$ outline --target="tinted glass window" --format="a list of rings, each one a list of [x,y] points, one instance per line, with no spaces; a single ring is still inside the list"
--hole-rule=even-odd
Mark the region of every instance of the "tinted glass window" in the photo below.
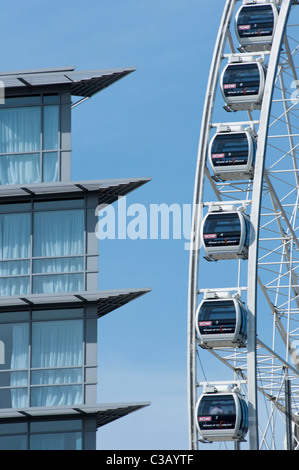
[[[236,322],[236,313],[235,306],[233,301],[207,301],[202,304],[199,312],[198,319],[198,324],[199,330],[201,335],[227,334],[231,334],[235,332]]]
[[[266,25],[273,26],[274,20],[273,10],[271,5],[264,5],[262,6],[247,6],[242,8],[239,15],[238,20],[238,26],[245,25],[251,25],[254,27],[261,27]]]
[[[238,134],[218,134],[215,138],[213,142],[212,149],[212,153],[222,153],[220,152],[228,153],[233,152],[237,154],[244,153],[248,154],[248,141],[247,137],[245,133]]]
[[[200,429],[205,431],[214,430],[212,431],[219,430],[234,429],[236,417],[236,409],[234,400],[233,395],[226,395],[213,394],[209,395],[205,395],[201,400],[198,410],[198,421]]]
[[[217,167],[232,165],[246,165],[248,160],[249,152],[249,145],[246,133],[240,133],[238,134],[220,134],[216,136],[214,140],[211,149],[212,164]]]
[[[200,320],[222,321],[225,320],[231,321],[235,321],[236,317],[235,305],[233,301],[225,301],[221,302],[221,301],[216,302],[208,301],[203,303],[201,307],[199,316]]]
[[[226,232],[240,234],[241,230],[240,222],[238,214],[227,214],[210,214],[207,218],[204,227],[204,233],[213,233],[220,234]]]
[[[257,64],[241,64],[237,65],[229,65],[224,74],[223,81],[224,85],[227,84],[236,84],[236,87],[245,85],[243,84],[254,85],[259,84],[260,80],[260,76],[259,69]]]

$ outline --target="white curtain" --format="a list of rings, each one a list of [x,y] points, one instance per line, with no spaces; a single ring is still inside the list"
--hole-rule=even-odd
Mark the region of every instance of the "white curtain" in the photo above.
[[[47,370],[37,371],[33,371],[34,375],[34,383],[42,385],[50,385],[52,386],[32,387],[31,392],[31,406],[57,406],[78,404],[82,403],[82,365],[83,357],[82,353],[83,343],[83,324],[82,320],[67,320],[63,321],[50,321],[33,323],[32,327],[32,368],[47,368]],[[59,369],[59,367],[70,367],[75,366],[77,368],[67,369]],[[64,385],[69,383],[77,384],[79,385]]]
[[[5,108],[0,110],[0,153],[18,153],[35,152],[40,150],[41,112],[41,107],[25,107],[23,108]]]
[[[40,182],[40,153],[34,154],[10,155],[4,155],[0,156],[0,185],[21,184],[28,184]]]
[[[31,107],[8,108],[0,109],[0,154],[7,154],[0,156],[0,185],[19,184],[28,184],[40,182],[42,177],[44,181],[58,181],[58,153],[46,154],[43,164],[43,176],[40,170],[41,124],[41,107],[37,106]],[[55,105],[43,107],[43,150],[58,150],[59,123],[59,107]],[[28,152],[37,152],[30,154]]]
[[[29,364],[28,362],[29,358],[28,354],[29,346],[29,325],[24,323],[18,323],[13,325],[12,346],[11,364],[10,366],[11,370],[24,369],[28,369]],[[12,408],[28,407],[28,387],[24,388],[11,388],[11,404]],[[12,387],[23,387],[28,385],[28,375],[26,371],[22,372],[11,372],[10,382]]]
[[[54,182],[58,181],[58,153],[56,152],[43,153],[43,182]]]
[[[45,106],[43,116],[43,150],[56,150],[58,147],[58,142],[59,120],[59,113],[58,115],[59,110],[58,106],[54,105],[50,106]]]
[[[84,227],[84,211],[79,209],[79,210],[48,211],[35,213],[34,224],[34,257],[40,257],[60,256],[69,255],[83,255]]]
[[[43,274],[50,273],[46,276],[34,276],[33,289],[34,293],[45,293],[70,292],[79,291],[83,289],[83,274],[72,274],[72,272],[82,270],[83,257],[65,258],[47,258],[51,257],[73,255],[82,255],[84,252],[84,210],[66,210],[64,211],[57,211],[39,212],[35,214],[34,223],[34,256],[48,259],[34,260],[34,272]],[[65,273],[70,271],[70,274],[51,274],[54,273]]]
[[[30,213],[17,213],[15,214],[4,214],[0,216],[0,259],[2,260],[30,258]],[[27,261],[2,261],[0,264],[0,296],[24,294],[29,294],[29,276],[17,277],[3,277],[10,275],[20,275],[29,274],[29,265]]]

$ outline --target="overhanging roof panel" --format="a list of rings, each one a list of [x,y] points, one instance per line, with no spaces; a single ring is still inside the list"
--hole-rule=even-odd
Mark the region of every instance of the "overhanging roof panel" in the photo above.
[[[69,87],[72,95],[83,97],[90,97],[119,80],[129,74],[136,70],[134,67],[86,71],[76,71],[74,67],[63,67],[61,68],[36,70],[28,71],[4,72],[0,73],[0,80],[3,82],[5,89],[9,89],[18,88],[26,90],[25,88],[55,86],[64,86]]]
[[[34,294],[26,296],[13,296],[1,297],[0,308],[0,312],[4,311],[8,308],[30,306],[38,307],[54,305],[63,307],[64,304],[80,306],[86,303],[95,303],[97,307],[97,312],[99,318],[124,305],[151,291],[148,287],[141,289],[105,290],[107,291],[85,292],[62,293],[48,294]]]
[[[86,192],[96,192],[99,198],[99,204],[111,204],[116,201],[119,197],[124,196],[151,180],[151,178],[131,178],[129,179],[99,180],[93,181],[68,182],[46,183],[37,183],[30,185],[9,185],[0,187],[0,201],[12,198],[29,197],[47,197],[49,196],[58,198],[65,195],[81,195]]]
[[[49,417],[53,418],[86,416],[95,416],[97,427],[100,427],[125,416],[133,412],[149,406],[151,402],[137,402],[133,403],[101,404],[92,407],[81,405],[70,407],[40,407],[16,409],[2,409],[0,415],[0,420],[10,419],[26,419],[30,418],[43,419]]]

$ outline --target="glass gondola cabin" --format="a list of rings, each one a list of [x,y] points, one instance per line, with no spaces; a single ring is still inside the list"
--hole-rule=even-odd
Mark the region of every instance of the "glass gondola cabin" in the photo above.
[[[242,302],[235,298],[224,299],[219,297],[218,299],[204,299],[200,304],[196,313],[196,325],[197,333],[203,347],[245,347],[247,335],[247,312]]]
[[[253,178],[256,148],[256,142],[251,132],[247,130],[242,130],[238,132],[217,132],[212,139],[209,148],[209,162],[216,178],[222,180],[236,180],[251,179]]]
[[[267,3],[265,2],[260,4],[252,4],[242,5],[238,11],[235,20],[235,27],[237,38],[241,46],[248,52],[255,51],[261,51],[270,50],[278,18],[278,7],[272,3]]]
[[[202,222],[201,233],[201,239],[203,247],[206,253],[206,259],[211,260],[246,259],[248,256],[249,232],[249,220],[246,214],[241,211],[236,209],[231,211],[223,210],[213,210],[207,213]]]
[[[223,97],[227,106],[233,111],[244,110],[249,110],[260,109],[263,97],[265,84],[266,73],[264,65],[257,61],[248,62],[228,63],[222,72],[221,81],[221,89]]]
[[[197,427],[201,437],[205,441],[209,442],[222,441],[239,441],[244,440],[248,430],[248,407],[243,397],[238,392],[217,392],[215,393],[203,393],[197,402],[196,409]]]

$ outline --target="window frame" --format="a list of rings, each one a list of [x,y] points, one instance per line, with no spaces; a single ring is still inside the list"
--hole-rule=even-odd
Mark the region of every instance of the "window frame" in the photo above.
[[[85,404],[89,401],[88,386],[97,386],[97,381],[94,381],[88,371],[91,369],[97,370],[96,358],[91,359],[88,353],[88,345],[90,341],[90,332],[97,329],[97,317],[96,308],[92,307],[91,309],[86,305],[66,305],[59,308],[28,308],[25,310],[16,310],[12,312],[4,312],[0,313],[0,326],[6,324],[10,325],[21,324],[27,324],[29,336],[28,343],[28,358],[27,367],[18,369],[4,368],[0,368],[0,374],[23,373],[27,373],[27,384],[18,386],[11,385],[4,385],[0,386],[1,393],[6,390],[9,394],[11,390],[20,389],[27,389],[26,397],[27,401],[25,408],[36,407],[32,404],[32,390],[37,388],[64,387],[74,385],[81,387],[81,402],[68,405],[55,405],[60,407],[71,406],[81,406]],[[82,321],[82,365],[49,367],[33,367],[33,353],[32,349],[33,343],[33,325],[39,323],[52,321],[57,322],[77,320]],[[40,371],[70,369],[77,369],[81,368],[81,381],[73,383],[47,384],[34,384],[32,377],[35,371]],[[12,402],[10,407],[4,406],[0,409],[14,409]],[[38,405],[38,407],[47,408],[47,405]]]
[[[0,162],[2,157],[9,156],[35,155],[39,154],[39,161],[40,179],[32,184],[45,182],[49,182],[44,179],[44,157],[48,154],[57,154],[57,178],[54,182],[61,181],[61,155],[63,150],[62,147],[62,96],[61,92],[58,91],[54,93],[44,91],[32,95],[8,96],[4,105],[0,105],[0,109],[14,109],[35,107],[39,107],[41,111],[40,114],[40,135],[39,150],[23,152],[0,153]],[[57,149],[44,149],[44,108],[51,106],[58,106],[58,124],[57,145]],[[46,98],[50,96],[57,96],[57,103],[46,102]],[[21,100],[22,98],[29,101],[22,104],[21,101],[17,104],[17,100]],[[33,98],[39,98],[39,102],[29,102]],[[26,182],[16,184],[29,184]],[[10,99],[14,100],[9,104]],[[0,185],[3,186],[10,186],[9,185]]]
[[[76,433],[80,433],[81,443],[81,448],[75,450],[84,450],[88,439],[88,432],[86,429],[85,419],[80,417],[75,417],[63,419],[63,417],[52,418],[48,419],[40,417],[39,419],[14,420],[13,424],[10,420],[9,424],[5,421],[0,423],[6,426],[12,424],[14,428],[9,429],[7,433],[0,431],[0,438],[12,438],[14,441],[19,438],[26,441],[26,448],[23,450],[29,450],[33,449],[32,440],[35,436],[45,436],[46,439],[49,434],[54,434],[64,435]],[[61,431],[61,425],[63,425],[63,431]],[[20,449],[16,446],[18,451],[23,449]]]
[[[34,280],[39,276],[51,276],[76,275],[80,275],[82,279],[82,288],[78,291],[85,291],[87,288],[87,259],[88,255],[87,250],[87,244],[88,206],[87,197],[59,200],[59,210],[55,201],[48,200],[42,201],[36,201],[32,199],[30,203],[25,202],[23,212],[21,209],[20,204],[16,204],[15,211],[12,211],[14,204],[2,208],[0,204],[0,218],[2,214],[29,214],[30,220],[29,258],[9,258],[1,261],[1,263],[12,262],[29,262],[29,273],[25,274],[9,275],[5,276],[1,275],[0,280],[5,279],[29,278],[29,291],[26,293],[20,293],[15,295],[28,295],[33,293],[42,294],[48,292],[34,292]],[[83,210],[83,254],[65,255],[49,257],[34,256],[34,217],[35,213],[44,212],[57,212],[66,210]],[[52,273],[34,273],[34,262],[39,260],[56,259],[61,259],[64,258],[82,258],[83,264],[83,270]]]

